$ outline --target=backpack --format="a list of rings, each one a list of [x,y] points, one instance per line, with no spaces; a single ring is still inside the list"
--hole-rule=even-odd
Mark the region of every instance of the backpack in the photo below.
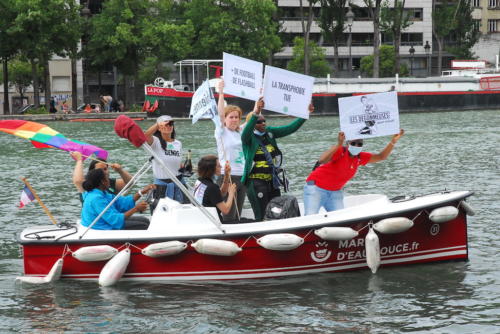
[[[273,198],[268,204],[265,211],[265,215],[264,220],[271,220],[291,218],[300,216],[300,211],[297,199],[293,196],[288,195],[284,195]]]

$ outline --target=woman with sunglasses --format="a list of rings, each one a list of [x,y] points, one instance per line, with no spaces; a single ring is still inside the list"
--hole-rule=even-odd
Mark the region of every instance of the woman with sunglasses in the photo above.
[[[264,103],[262,98],[255,102],[254,112],[247,114],[247,122],[242,134],[242,141],[245,158],[245,166],[242,180],[247,186],[247,195],[251,204],[256,221],[262,221],[268,204],[272,199],[281,195],[280,189],[281,183],[277,175],[276,170],[282,164],[277,162],[281,156],[281,152],[278,147],[276,139],[282,137],[292,134],[300,128],[306,119],[298,118],[287,125],[281,126],[266,126],[266,120],[262,113]],[[314,112],[314,107],[310,103],[309,108],[310,113]]]
[[[171,116],[167,115],[163,115],[158,118],[155,124],[150,127],[145,133],[148,143],[161,159],[171,172],[176,174],[177,179],[184,184],[185,183],[179,170],[182,164],[182,144],[179,140],[175,139],[176,135],[174,122]],[[152,210],[156,206],[157,200],[161,198],[168,197],[182,203],[184,202],[184,197],[182,192],[178,186],[171,180],[161,163],[153,159],[152,164],[154,178],[154,183],[156,186],[153,196],[155,200],[152,206]]]
[[[344,208],[342,187],[356,174],[359,165],[365,165],[369,163],[374,163],[385,160],[391,153],[395,145],[404,133],[402,128],[399,133],[393,136],[391,140],[381,152],[377,154],[362,152],[363,146],[363,140],[359,139],[348,141],[346,147],[342,146],[345,140],[345,136],[344,132],[339,132],[336,144],[322,154],[319,160],[320,165],[311,172],[307,179],[304,188],[304,215],[317,214],[322,206],[327,212],[342,209]]]
[[[234,221],[239,219],[241,214],[246,194],[246,186],[240,181],[243,174],[245,162],[242,145],[241,134],[243,127],[241,124],[242,112],[241,108],[235,105],[225,105],[224,96],[224,82],[221,78],[218,85],[219,98],[218,99],[218,108],[221,126],[215,128],[215,135],[217,146],[219,162],[221,167],[226,165],[226,162],[229,162],[231,173],[227,177],[222,169],[222,174],[218,181],[219,186],[223,186],[223,182],[230,182],[236,185],[236,197],[230,210],[227,214],[223,214],[224,221]]]

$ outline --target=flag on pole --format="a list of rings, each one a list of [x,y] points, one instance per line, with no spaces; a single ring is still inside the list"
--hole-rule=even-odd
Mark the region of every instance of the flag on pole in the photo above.
[[[200,118],[211,119],[215,124],[216,128],[220,127],[220,120],[217,108],[217,104],[210,88],[209,81],[207,80],[201,85],[200,85],[194,94],[192,99],[190,111],[190,117],[192,117],[192,124],[196,123]]]
[[[27,185],[25,185],[21,193],[20,200],[20,202],[18,206],[19,208],[23,208],[26,205],[34,201],[35,199],[35,197]]]

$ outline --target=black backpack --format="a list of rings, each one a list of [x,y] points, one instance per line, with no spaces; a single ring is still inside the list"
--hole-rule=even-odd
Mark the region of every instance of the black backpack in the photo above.
[[[273,198],[268,204],[265,211],[265,216],[264,220],[273,220],[291,218],[300,216],[300,211],[297,199],[293,196],[288,195],[284,195]]]

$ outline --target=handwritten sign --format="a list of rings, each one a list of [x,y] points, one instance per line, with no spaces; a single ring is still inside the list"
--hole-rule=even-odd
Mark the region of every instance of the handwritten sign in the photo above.
[[[308,107],[311,102],[314,79],[313,77],[266,65],[265,69],[264,84],[264,97],[265,109],[306,119],[309,119],[309,114]]]
[[[345,133],[347,140],[369,138],[390,135],[398,133],[400,129],[398,101],[396,92],[381,93],[338,98],[339,110],[340,129]]]
[[[255,101],[261,96],[262,80],[263,64],[259,62],[226,53],[223,53],[224,83],[224,93]]]
[[[196,91],[193,96],[191,104],[190,113],[191,118],[192,116],[192,124],[196,123],[200,118],[206,118],[211,119],[215,122],[216,126],[220,120],[218,113],[217,106],[214,98],[210,89],[209,82],[207,79]]]

